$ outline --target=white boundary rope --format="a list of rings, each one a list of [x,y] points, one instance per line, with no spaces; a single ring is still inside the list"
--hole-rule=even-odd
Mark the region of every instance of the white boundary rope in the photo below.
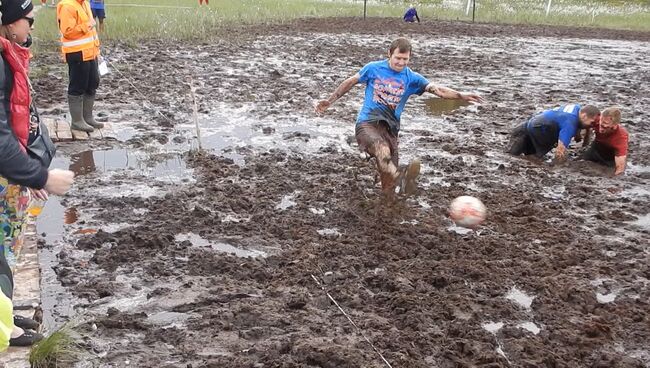
[[[339,310],[347,319],[357,331],[379,356],[386,365],[387,367],[392,368],[391,364],[387,361],[379,350],[375,346],[358,326],[354,322],[351,318],[342,308],[339,304],[322,285],[314,275],[310,274],[315,283],[325,292],[328,297],[336,306]]]
[[[147,97],[144,93],[140,91],[134,83],[123,73],[115,66],[116,65],[106,58],[104,59],[111,67],[113,69],[118,73],[121,78],[131,85],[134,89],[143,99],[149,106],[153,110],[157,113],[167,121],[173,125],[175,125],[173,120],[172,120],[161,112],[155,106]]]

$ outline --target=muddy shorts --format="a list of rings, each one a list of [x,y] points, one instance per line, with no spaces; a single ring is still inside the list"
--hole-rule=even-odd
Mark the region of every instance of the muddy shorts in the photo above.
[[[610,167],[615,167],[615,154],[614,149],[605,146],[596,142],[592,142],[588,149],[582,154],[582,159],[595,162]]]
[[[102,20],[106,18],[105,9],[96,9],[92,8],[91,10],[92,12],[93,18],[98,18]]]
[[[355,134],[357,142],[361,151],[365,152],[374,157],[373,145],[379,142],[383,142],[387,144],[390,149],[391,159],[396,168],[398,165],[398,137],[392,134],[387,123],[383,121],[375,121],[371,122],[366,122],[356,125]]]
[[[514,155],[529,155],[534,154],[541,158],[553,149],[557,143],[559,135],[559,131],[556,125],[540,116],[536,116],[529,120],[529,121],[518,126],[512,131],[507,151]]]

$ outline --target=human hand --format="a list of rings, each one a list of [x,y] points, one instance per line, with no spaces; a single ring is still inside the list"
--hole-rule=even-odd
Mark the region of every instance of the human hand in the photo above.
[[[567,157],[567,152],[566,148],[562,142],[559,142],[556,149],[555,153],[555,157],[554,159],[555,163],[561,163],[565,161]]]
[[[461,99],[468,102],[481,103],[485,101],[481,96],[475,93],[460,93]]]
[[[52,194],[61,195],[65,194],[70,188],[74,181],[74,174],[72,171],[59,169],[53,169],[48,172],[48,178],[44,189],[48,192]]]
[[[39,189],[29,188],[29,191],[32,197],[39,200],[45,201],[49,198],[48,193],[45,189]]]
[[[315,108],[317,113],[321,114],[325,112],[325,110],[331,106],[331,103],[327,100],[322,100],[317,103]]]

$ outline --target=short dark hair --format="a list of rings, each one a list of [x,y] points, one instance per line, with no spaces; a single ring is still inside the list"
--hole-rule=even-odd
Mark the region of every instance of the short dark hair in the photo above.
[[[412,47],[411,44],[409,40],[403,37],[402,37],[395,39],[391,44],[389,50],[389,55],[392,55],[395,50],[397,50],[401,53],[406,53],[407,51],[410,55],[412,51]]]
[[[596,107],[592,105],[585,105],[580,109],[580,113],[584,113],[586,114],[588,118],[596,117],[596,116],[600,115],[600,110]]]

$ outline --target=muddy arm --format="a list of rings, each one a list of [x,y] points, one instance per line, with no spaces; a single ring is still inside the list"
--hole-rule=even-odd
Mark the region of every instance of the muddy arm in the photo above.
[[[626,160],[627,156],[616,156],[615,159],[615,171],[614,175],[617,176],[622,174],[625,170],[626,164]]]
[[[555,153],[554,162],[557,164],[564,162],[566,160],[567,154],[566,146],[564,144],[561,140],[559,140],[556,148]]]
[[[582,146],[585,147],[590,143],[591,133],[591,128],[586,128],[584,135],[583,140]]]
[[[322,100],[317,103],[316,108],[316,112],[320,113],[324,112],[327,108],[341,97],[347,93],[351,88],[359,82],[360,76],[358,73],[353,76],[343,81],[329,97],[327,100]]]
[[[478,94],[472,93],[462,93],[450,88],[442,86],[435,85],[434,83],[430,83],[426,86],[425,91],[432,93],[439,97],[447,99],[462,99],[466,101],[479,103],[484,101]]]
[[[358,73],[353,76],[347,79],[340,84],[337,88],[330,96],[328,100],[331,104],[347,93],[351,88],[359,82],[360,76]]]

